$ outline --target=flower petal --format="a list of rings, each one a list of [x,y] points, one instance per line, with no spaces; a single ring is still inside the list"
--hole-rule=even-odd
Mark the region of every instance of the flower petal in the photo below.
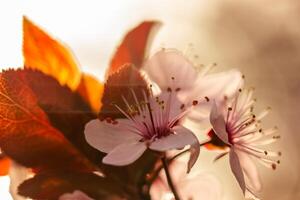
[[[245,179],[247,189],[255,196],[257,197],[259,196],[259,192],[262,190],[262,186],[261,181],[257,168],[249,155],[243,152],[237,150],[235,151],[239,159],[241,167],[243,171]]]
[[[183,90],[188,89],[193,86],[193,85],[196,80],[197,74],[194,68],[192,63],[185,58],[180,52],[173,50],[161,50],[148,60],[148,62],[144,64],[143,70],[145,71],[152,81],[156,83],[163,90],[169,87],[174,88],[174,89],[179,88]]]
[[[141,140],[141,136],[140,136],[129,130],[130,122],[130,121],[125,119],[121,119],[117,120],[117,123],[109,123],[104,120],[105,121],[100,121],[99,119],[95,119],[86,124],[84,134],[85,132],[85,137],[88,143],[92,146],[100,151],[107,153],[114,149],[117,146],[123,143],[135,141]]]
[[[212,109],[210,115],[210,122],[215,133],[224,143],[229,144],[228,135],[227,131],[226,130],[226,124],[222,112],[218,107],[215,101],[212,106]]]
[[[187,145],[191,145],[198,142],[198,141],[195,135],[188,129],[182,126],[175,126],[173,129],[173,130],[175,134],[171,134],[165,137],[163,137],[157,140],[150,144],[149,148],[153,150],[160,151],[165,151],[173,149],[180,149],[186,146]]]
[[[94,200],[88,196],[84,193],[78,190],[76,190],[72,193],[68,193],[64,194],[59,197],[59,200],[76,200],[74,199],[81,200]]]
[[[188,129],[182,126],[174,126],[173,130],[175,134],[171,134],[167,137],[161,138],[153,142],[149,147],[150,149],[158,151],[165,151],[173,149],[180,149],[186,146],[186,145],[190,145],[190,157],[188,163],[188,167],[187,172],[190,172],[191,169],[196,162],[198,158],[200,151],[200,145],[198,140],[194,134]]]
[[[229,71],[223,72],[215,74],[207,75],[198,77],[194,88],[190,91],[184,92],[179,95],[181,101],[187,102],[195,100],[198,100],[198,106],[193,109],[193,112],[189,113],[189,118],[195,121],[200,122],[205,122],[209,115],[213,101],[211,100],[215,100],[217,104],[219,104],[224,101],[225,95],[229,99],[235,96],[238,91],[243,85],[243,80],[242,75],[239,71],[235,70],[231,70]]]
[[[147,148],[146,144],[143,142],[135,142],[127,143],[127,142],[120,145],[115,148],[110,152],[103,158],[103,163],[118,166],[124,166],[132,163],[138,159],[144,152]]]
[[[242,169],[239,159],[239,158],[236,153],[232,148],[231,151],[229,153],[229,157],[231,169],[237,180],[244,194],[245,194],[246,189],[246,185]]]
[[[25,181],[28,177],[30,174],[28,169],[24,167],[13,161],[11,161],[11,165],[9,171],[10,182],[10,186],[9,188],[11,196],[16,200],[25,200],[26,198],[19,195],[18,193],[18,189],[19,185]]]

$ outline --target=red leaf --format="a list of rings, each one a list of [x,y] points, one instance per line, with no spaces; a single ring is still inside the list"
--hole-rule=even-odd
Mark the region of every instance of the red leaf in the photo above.
[[[111,61],[110,66],[107,71],[106,73],[106,77],[107,77],[118,70],[121,67],[125,64],[134,64],[137,68],[141,68],[144,58],[146,49],[150,39],[151,39],[151,33],[155,27],[159,25],[159,23],[155,21],[147,21],[142,23],[138,26],[132,30],[126,35],[121,44],[117,49],[114,56]]]
[[[89,196],[95,199],[109,199],[109,197],[116,197],[123,193],[121,187],[111,179],[104,178],[96,175],[92,173],[80,173],[68,172],[66,173],[62,172],[56,173],[39,174],[34,177],[23,182],[19,187],[19,192],[21,195],[35,199],[57,200],[62,194],[67,193],[71,193],[75,190],[79,190],[85,193]]]
[[[46,76],[39,72],[28,70],[20,70],[16,71],[11,70],[0,73],[0,146],[2,151],[8,156],[19,163],[27,167],[56,170],[54,169],[66,169],[89,170],[93,170],[94,166],[71,144],[59,130],[53,127],[48,117],[45,113],[39,106],[52,105],[45,102],[58,101],[57,97],[52,99],[55,92],[50,90],[46,87],[40,93],[41,98],[44,98],[44,101],[39,101],[32,88],[34,86],[37,88],[45,84],[49,83]],[[30,86],[33,82],[34,76],[38,82]],[[67,101],[61,97],[60,102]],[[53,111],[51,107],[47,109]],[[61,110],[55,110],[58,112]]]

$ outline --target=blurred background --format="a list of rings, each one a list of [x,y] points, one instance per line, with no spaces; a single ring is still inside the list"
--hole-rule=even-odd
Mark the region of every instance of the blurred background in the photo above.
[[[22,15],[26,16],[49,33],[55,36],[69,45],[77,57],[83,70],[91,73],[103,80],[104,72],[115,49],[126,32],[144,20],[157,20],[163,23],[154,39],[150,50],[149,55],[162,47],[176,48],[192,55],[197,54],[197,62],[203,64],[218,63],[217,71],[236,67],[246,75],[246,85],[256,87],[255,95],[258,100],[257,104],[258,110],[268,106],[272,106],[272,112],[264,121],[264,127],[278,126],[282,139],[270,149],[281,150],[283,154],[280,166],[274,171],[258,165],[264,182],[263,199],[270,200],[289,200],[300,199],[300,123],[299,119],[300,109],[300,1],[296,0],[275,1],[271,0],[246,0],[242,1],[228,0],[187,0],[151,0],[147,1],[131,0],[66,1],[0,0],[0,68],[21,67],[23,62],[21,47],[22,39]],[[213,174],[218,178],[223,187],[222,192],[223,200],[239,200],[243,199],[241,192],[231,172],[227,158],[213,164],[212,160],[217,154],[203,150],[198,165],[199,170]],[[8,178],[4,177],[0,179],[0,199],[9,200],[8,191]]]

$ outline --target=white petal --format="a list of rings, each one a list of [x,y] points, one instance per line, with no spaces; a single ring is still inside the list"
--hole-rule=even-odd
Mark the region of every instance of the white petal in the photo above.
[[[150,149],[158,151],[167,151],[173,149],[180,149],[186,146],[186,145],[190,145],[190,159],[189,157],[187,172],[189,172],[196,162],[199,156],[200,150],[200,145],[198,140],[196,136],[188,129],[182,126],[174,126],[173,130],[175,134],[170,134],[169,136],[162,138],[158,139],[152,143],[149,147]]]
[[[260,190],[261,192],[262,186],[259,174],[257,168],[252,160],[249,155],[243,152],[237,150],[236,153],[239,159],[241,167],[243,171],[245,179],[247,189],[256,196],[260,196],[259,195]]]
[[[67,193],[60,196],[58,200],[94,200],[88,196],[84,193],[78,190],[77,190],[72,193]]]
[[[230,163],[231,169],[237,180],[244,194],[245,194],[246,189],[246,185],[243,173],[238,156],[237,155],[233,149],[232,148],[229,154]]]
[[[220,182],[214,175],[207,172],[197,172],[199,173],[191,174],[187,175],[187,177],[179,186],[180,189],[179,192],[182,198],[187,200],[190,199],[199,200],[203,199],[208,200],[218,200],[222,199],[222,186]]]
[[[25,200],[26,198],[19,195],[18,194],[18,189],[19,185],[25,181],[28,177],[30,174],[29,175],[29,170],[26,168],[13,161],[12,160],[11,165],[9,170],[10,184],[10,193],[14,199],[15,200]]]
[[[99,119],[95,119],[86,124],[84,134],[85,132],[85,137],[88,143],[92,146],[100,151],[107,153],[114,149],[114,148],[122,143],[129,141],[137,141],[142,137],[136,134],[135,134],[129,129],[130,121],[125,119],[119,119],[117,124],[108,123],[105,121],[100,121]]]
[[[157,53],[148,60],[144,65],[143,69],[147,74],[151,80],[157,84],[161,89],[167,89],[168,87],[175,88],[180,88],[183,90],[189,88],[193,85],[196,80],[197,73],[193,67],[192,63],[187,60],[180,52],[173,50],[162,50]],[[174,77],[174,80],[171,78]]]
[[[226,130],[226,125],[223,114],[220,108],[219,109],[217,105],[214,101],[210,115],[210,121],[213,129],[216,134],[224,143],[229,144],[228,138],[228,134]]]
[[[198,78],[196,82],[195,87],[193,90],[194,94],[191,94],[195,97],[204,97],[206,96],[210,98],[208,99],[215,99],[216,101],[221,100],[223,100],[225,95],[229,98],[230,98],[235,95],[238,90],[243,86],[243,81],[242,74],[237,70],[232,70],[228,71],[204,76]]]
[[[149,148],[153,150],[160,151],[165,151],[173,149],[180,149],[186,146],[187,145],[191,145],[198,142],[198,141],[194,134],[188,129],[182,126],[175,126],[173,129],[173,130],[175,134],[171,134],[165,137],[158,139],[152,143],[150,144]]]
[[[206,122],[209,116],[209,113],[214,99],[217,104],[221,104],[224,100],[225,95],[229,99],[235,96],[238,91],[243,85],[243,80],[242,75],[239,71],[235,70],[231,70],[225,72],[203,76],[199,76],[192,90],[180,94],[180,99],[185,102],[189,102],[194,100],[198,100],[198,106],[189,114],[189,118],[195,121],[202,122]],[[206,96],[209,100],[207,103]]]
[[[132,142],[130,143],[124,143],[120,145],[115,148],[110,152],[103,158],[103,163],[118,166],[124,166],[132,163],[138,159],[144,152],[147,148],[146,144],[143,142]]]

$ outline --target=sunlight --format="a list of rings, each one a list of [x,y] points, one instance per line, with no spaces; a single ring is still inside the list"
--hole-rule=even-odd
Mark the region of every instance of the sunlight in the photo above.
[[[0,177],[0,191],[1,199],[9,200],[13,200],[11,196],[8,191],[9,191],[9,177],[7,176],[2,176],[4,177]]]

